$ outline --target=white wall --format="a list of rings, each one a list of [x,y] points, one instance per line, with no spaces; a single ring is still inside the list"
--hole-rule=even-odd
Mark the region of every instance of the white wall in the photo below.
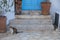
[[[52,16],[53,21],[54,23],[54,19],[55,13],[56,11],[60,11],[60,7],[59,3],[60,5],[60,0],[50,0],[51,4],[51,8],[50,12]]]
[[[5,15],[7,18],[7,23],[5,24],[9,24],[9,20],[16,18],[15,17],[14,6],[14,5],[10,8],[11,10],[11,11],[6,13]],[[8,0],[8,4],[11,5],[12,2],[15,2],[12,0],[10,0],[10,3],[9,0]]]
[[[52,10],[51,11],[55,12],[60,10],[60,0],[50,0],[51,4],[52,2],[51,8]]]
[[[60,0],[50,0],[51,3],[53,3],[51,4],[51,9],[50,12],[52,16],[53,22],[54,22],[55,14],[57,12],[58,14],[60,14]],[[59,20],[59,24],[60,24],[60,20]],[[60,25],[59,26],[60,26]]]
[[[54,14],[56,11],[60,11],[60,0],[50,0],[51,4],[52,2],[51,6],[51,10],[50,11],[52,15],[52,19],[54,19]],[[14,6],[14,4],[10,9],[13,11],[9,12],[8,12],[5,14],[7,18],[7,24],[10,22],[8,21],[15,18]],[[10,5],[13,0],[10,0],[10,3],[9,0],[8,1],[9,5]]]

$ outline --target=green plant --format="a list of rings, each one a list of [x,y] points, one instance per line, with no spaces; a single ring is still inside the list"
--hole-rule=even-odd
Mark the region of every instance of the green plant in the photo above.
[[[0,0],[0,13],[4,10],[6,12],[8,12],[12,10],[8,9],[13,6],[13,1],[11,5],[7,4],[9,3],[7,2],[11,0],[6,1],[8,0]],[[3,9],[3,10],[2,11],[2,9]]]

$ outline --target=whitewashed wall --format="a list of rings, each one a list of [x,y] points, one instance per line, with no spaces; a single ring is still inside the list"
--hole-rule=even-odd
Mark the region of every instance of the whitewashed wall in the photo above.
[[[60,11],[60,0],[50,0],[51,4],[51,7],[50,12],[52,16],[53,22],[54,22],[55,13],[56,11]]]
[[[50,0],[51,4],[52,2],[51,7],[51,12],[55,12],[60,10],[60,0]]]
[[[52,16],[53,22],[54,24],[55,13],[58,12],[56,13],[60,14],[60,0],[51,0],[49,1],[53,4],[51,4],[51,8],[50,12]],[[59,20],[59,27],[60,25],[60,18]],[[59,28],[60,30],[60,27]]]
[[[50,0],[51,4],[52,2],[51,6],[51,10],[50,11],[52,15],[52,19],[54,19],[54,14],[56,11],[60,11],[60,0]],[[15,18],[14,6],[14,5],[9,9],[13,10],[10,12],[8,12],[5,14],[7,18],[7,24],[10,22],[8,21]],[[12,1],[15,2],[12,0],[10,0],[10,3],[9,0],[8,1],[9,5],[10,5]]]
[[[7,18],[7,23],[5,24],[9,24],[9,20],[16,18],[15,17],[14,6],[14,5],[11,7],[10,8],[11,11],[6,13],[5,11],[6,14],[5,15]],[[9,5],[11,5],[12,2],[14,2],[14,0],[10,0],[10,3],[9,0],[7,0]]]

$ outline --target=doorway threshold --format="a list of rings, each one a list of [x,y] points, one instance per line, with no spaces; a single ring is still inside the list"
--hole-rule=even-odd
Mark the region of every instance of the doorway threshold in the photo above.
[[[15,18],[51,18],[51,15],[15,15]]]

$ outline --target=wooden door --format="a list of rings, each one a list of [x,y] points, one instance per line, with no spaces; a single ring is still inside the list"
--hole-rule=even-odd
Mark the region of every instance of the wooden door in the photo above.
[[[21,13],[21,8],[22,0],[15,0],[15,15],[20,15]]]

